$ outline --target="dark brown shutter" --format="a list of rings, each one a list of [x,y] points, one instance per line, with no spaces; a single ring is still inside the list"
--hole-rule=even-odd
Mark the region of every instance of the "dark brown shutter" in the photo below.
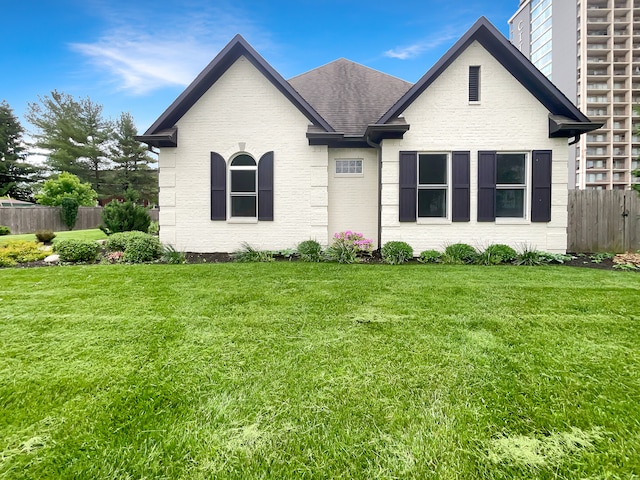
[[[496,151],[480,151],[478,154],[478,197],[477,222],[491,222],[495,220],[495,201],[496,179]]]
[[[466,222],[470,221],[470,151],[452,152],[452,222]]]
[[[210,183],[211,193],[211,220],[226,220],[226,163],[223,157],[219,154],[215,152],[211,152],[211,179]]]
[[[399,153],[399,185],[400,189],[399,196],[399,222],[415,222],[417,217],[417,152],[413,151],[404,151]]]
[[[480,66],[469,66],[469,102],[475,102],[480,101]]]
[[[274,152],[271,151],[264,154],[260,159],[258,165],[258,221],[273,221],[274,211],[274,202],[273,189],[274,177],[273,173],[274,165]]]
[[[549,222],[551,219],[551,193],[552,171],[552,153],[549,149],[548,150],[533,151],[532,158],[532,195],[531,218],[531,222]]]

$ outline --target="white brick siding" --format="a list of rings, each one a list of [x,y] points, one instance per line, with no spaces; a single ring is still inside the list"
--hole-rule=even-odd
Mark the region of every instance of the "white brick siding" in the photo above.
[[[327,238],[328,206],[327,183],[327,147],[310,147],[305,135],[310,121],[265,77],[244,57],[240,57],[178,122],[178,148],[162,148],[159,159],[160,207],[160,241],[174,245],[179,250],[198,252],[230,252],[235,250],[245,241],[260,249],[277,249],[293,247],[302,240],[313,238],[325,243]],[[274,150],[274,220],[249,223],[236,223],[210,220],[210,154],[213,150],[228,160],[235,154],[243,151],[253,156],[257,162],[264,153]]]
[[[448,244],[463,242],[479,247],[485,247],[492,243],[505,243],[517,248],[525,244],[550,252],[565,252],[567,244],[567,168],[568,154],[567,139],[548,139],[548,110],[478,43],[474,42],[403,113],[410,128],[402,140],[383,140],[382,193],[382,243],[393,240],[407,241],[417,253],[426,249],[442,249]],[[526,201],[527,220],[498,220],[494,222],[477,222],[477,153],[483,149],[510,152],[528,152],[545,149],[553,151],[551,223],[533,223],[529,222],[531,190],[529,182]],[[442,152],[471,151],[470,221],[441,224],[400,223],[398,219],[399,188],[398,184],[399,152],[405,150]],[[468,69],[470,65],[481,65],[480,102],[471,106],[468,101]]]

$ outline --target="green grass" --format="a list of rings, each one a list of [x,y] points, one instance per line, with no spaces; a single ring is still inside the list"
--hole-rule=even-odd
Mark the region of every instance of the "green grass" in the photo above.
[[[0,270],[0,478],[157,479],[408,479],[631,479],[640,477],[640,274],[561,267],[507,267],[338,265],[278,262],[265,264],[90,266]]]
[[[107,237],[100,229],[88,229],[86,230],[79,230],[55,232],[56,236],[53,242],[65,239],[88,240],[95,240],[106,239]],[[30,233],[28,234],[23,234],[0,236],[0,244],[6,243],[10,241],[21,240],[32,241],[36,241],[35,233]]]

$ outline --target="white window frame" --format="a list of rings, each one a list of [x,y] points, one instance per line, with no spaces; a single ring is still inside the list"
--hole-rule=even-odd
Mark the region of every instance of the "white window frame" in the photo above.
[[[334,177],[364,177],[364,159],[360,158],[336,158],[334,166]],[[345,171],[338,172],[338,167],[339,163],[342,164],[342,162],[356,162],[355,169],[360,171],[351,172],[349,171],[345,172]],[[348,169],[350,169],[351,165],[347,165]]]
[[[227,180],[228,190],[227,196],[228,200],[227,209],[227,217],[231,223],[256,223],[258,220],[258,180],[257,171],[258,163],[254,157],[248,153],[244,152],[240,152],[230,157]],[[254,171],[255,179],[255,192],[233,192],[232,176],[234,171]],[[255,216],[232,216],[233,209],[232,206],[233,201],[233,197],[242,197],[240,196],[255,197]],[[239,166],[234,166],[232,162],[241,156],[249,156],[253,161],[255,165]]]
[[[423,151],[417,153],[417,170],[416,212],[417,224],[447,224],[451,223],[452,200],[452,157],[451,152],[439,151]],[[446,155],[446,184],[420,184],[420,155]],[[441,190],[446,189],[445,199],[446,203],[444,217],[423,217],[419,216],[419,190]]]
[[[519,151],[502,151],[496,153],[496,223],[515,223],[530,222],[529,201],[531,182],[530,160],[531,156],[531,152]],[[497,179],[498,159],[499,155],[524,155],[524,168],[525,184],[499,184]],[[512,190],[515,189],[523,189],[523,217],[504,217],[498,216],[497,207],[497,190]]]

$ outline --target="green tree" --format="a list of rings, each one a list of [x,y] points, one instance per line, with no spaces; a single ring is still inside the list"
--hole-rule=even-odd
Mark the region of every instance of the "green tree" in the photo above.
[[[76,200],[79,206],[95,206],[97,198],[97,194],[91,187],[90,183],[82,183],[77,176],[68,172],[63,172],[56,177],[46,181],[43,185],[41,193],[36,195],[37,202],[42,205],[53,206],[57,206],[61,205],[64,198],[72,198]]]
[[[37,175],[38,169],[23,161],[26,154],[22,138],[24,131],[18,120],[14,115],[12,110],[6,101],[1,101],[0,106],[0,196],[8,195],[14,198],[27,201],[32,199],[32,184],[38,180]]]
[[[115,125],[113,138],[115,143],[111,148],[111,159],[114,164],[114,173],[112,180],[117,190],[113,194],[119,194],[128,189],[135,189],[142,199],[153,202],[157,199],[158,188],[156,171],[149,166],[157,161],[150,156],[146,146],[135,139],[138,133],[133,118],[129,112],[123,112]]]
[[[88,97],[77,100],[70,95],[54,90],[49,96],[39,97],[39,103],[29,103],[26,119],[38,129],[34,136],[36,146],[49,152],[47,163],[48,167],[55,172],[68,172],[77,176],[84,182],[90,182],[95,190],[100,193],[102,172],[109,164],[108,149],[112,134],[112,124],[103,118],[102,106],[91,101]]]

